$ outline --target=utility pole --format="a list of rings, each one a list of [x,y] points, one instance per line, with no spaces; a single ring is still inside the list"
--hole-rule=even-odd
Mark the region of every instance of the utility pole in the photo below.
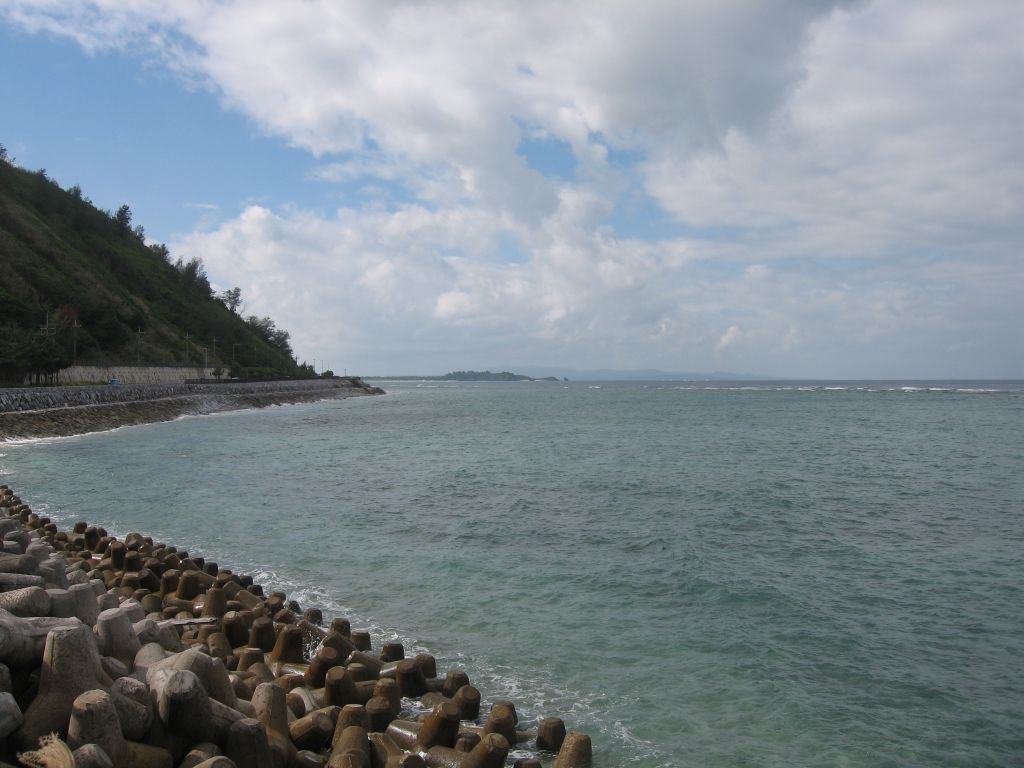
[[[136,363],[138,364],[140,361],[140,343],[143,331],[140,325],[136,333]]]
[[[46,320],[44,325],[40,327],[40,333],[45,336],[55,336],[57,328],[56,325],[51,325],[49,321],[49,311],[46,314]],[[46,375],[45,383],[54,383],[54,378],[57,374]],[[38,374],[36,374],[35,382],[38,384]]]
[[[185,363],[187,364],[189,360],[189,342],[190,334],[186,332],[185,337]]]
[[[207,347],[203,346],[202,349],[204,357],[204,363],[203,367],[204,369],[203,374],[203,378],[205,378],[205,371],[208,365],[207,351]]]
[[[217,340],[218,340],[216,336],[213,336],[212,339],[213,347],[213,351],[212,355],[215,359],[216,357],[216,346]]]
[[[77,329],[82,326],[78,323],[77,316],[75,316],[72,327],[73,333],[73,363],[77,363]]]
[[[44,335],[48,336],[52,336],[56,334],[56,325],[51,325],[49,322],[49,311],[46,314],[46,320],[44,325],[40,326],[40,332]]]
[[[236,343],[232,343],[232,352],[231,354],[232,366],[234,369],[236,360],[235,351],[240,344]]]

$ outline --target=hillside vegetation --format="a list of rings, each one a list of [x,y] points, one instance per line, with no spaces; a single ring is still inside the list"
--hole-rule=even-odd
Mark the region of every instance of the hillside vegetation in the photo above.
[[[214,294],[200,260],[174,261],[165,245],[145,243],[142,226],[131,227],[131,212],[126,204],[113,214],[96,208],[76,185],[65,191],[42,170],[28,171],[13,165],[0,145],[0,384],[20,384],[27,375],[46,376],[74,363],[188,365],[205,364],[242,378],[312,377],[313,367],[296,363],[286,333],[269,318],[239,316],[239,289]]]

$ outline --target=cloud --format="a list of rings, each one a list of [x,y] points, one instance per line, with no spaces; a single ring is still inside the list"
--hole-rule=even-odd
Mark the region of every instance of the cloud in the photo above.
[[[0,16],[25,28],[72,37],[90,52],[118,46],[173,70],[274,136],[321,159],[311,176],[322,184],[361,183],[374,192],[365,204],[327,213],[249,205],[241,215],[171,245],[242,287],[248,304],[292,330],[297,347],[319,358],[334,353],[372,370],[426,370],[510,362],[694,369],[724,364],[779,375],[1024,375],[1020,341],[1024,194],[1019,73],[1024,70],[1021,17],[1016,2],[834,2],[767,4],[759,2],[540,3],[372,2],[176,2],[96,0],[76,3],[7,1]],[[575,173],[544,173],[519,152],[524,141],[556,142],[573,154]],[[668,220],[667,232],[622,236],[611,222],[636,199]],[[508,242],[522,258],[507,263]]]
[[[128,5],[112,0],[68,4],[13,1],[3,13],[23,25],[73,37],[91,51],[114,46],[140,51],[208,84],[228,106],[249,116],[266,130],[318,155],[356,155],[333,168],[367,168],[363,155],[371,152],[381,173],[389,163],[420,179],[420,196],[445,202],[465,198],[528,218],[550,212],[554,194],[514,151],[523,137],[537,131],[568,143],[593,174],[602,174],[607,147],[690,149],[716,145],[732,126],[747,130],[765,122],[801,74],[798,54],[809,22],[828,12],[831,3],[766,6],[761,3],[605,3],[600,9],[582,0],[545,4],[418,2],[307,2],[298,7],[269,0],[215,3],[186,0],[170,5],[149,1]]]
[[[744,335],[738,325],[731,325],[718,341],[715,348],[717,352],[720,352],[728,347],[737,343]]]
[[[1015,127],[1024,122],[1024,104],[1016,95],[1024,65],[1020,23],[1012,20],[1013,4],[991,3],[973,10],[951,3],[881,3],[838,12],[816,24],[804,58],[806,75],[759,135],[730,127],[717,151],[686,155],[659,150],[647,164],[646,186],[658,202],[680,219],[702,228],[740,223],[757,239],[759,254],[889,258],[906,249],[964,250],[973,253],[1009,255],[1008,245],[1021,242],[1024,226],[1018,213],[1024,200],[1019,170],[1024,162],[1024,146]]]
[[[877,263],[866,269],[818,276],[781,263],[771,269],[758,265],[733,273],[679,243],[669,244],[615,239],[599,231],[559,224],[526,263],[504,263],[461,255],[456,244],[479,251],[495,223],[471,209],[437,212],[413,205],[397,212],[343,209],[327,218],[299,212],[283,215],[255,206],[210,233],[196,233],[172,245],[174,252],[203,258],[214,274],[230,275],[242,289],[248,312],[273,315],[284,328],[300,329],[304,355],[339,358],[349,369],[382,372],[421,372],[453,367],[527,363],[583,367],[652,365],[672,369],[731,367],[771,374],[822,375],[822,367],[838,376],[883,376],[887,366],[912,364],[937,376],[955,365],[979,365],[997,350],[1019,349],[1006,307],[1014,307],[1020,279],[1009,267],[980,263]]]

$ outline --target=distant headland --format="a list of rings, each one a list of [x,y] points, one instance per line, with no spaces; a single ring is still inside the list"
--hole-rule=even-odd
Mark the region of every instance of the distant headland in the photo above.
[[[503,370],[496,373],[489,371],[455,371],[441,375],[367,375],[362,378],[379,381],[570,381],[631,381],[719,381],[780,380],[776,377],[754,374],[719,371],[713,372],[673,372],[655,369],[594,369],[590,370],[549,368],[536,366],[521,366],[519,374]]]
[[[522,374],[513,373],[508,371],[493,372],[489,371],[455,371],[440,375],[371,376],[366,378],[381,380],[436,381],[496,381],[500,382],[523,381],[559,381],[559,377],[553,376],[541,377],[537,378]]]

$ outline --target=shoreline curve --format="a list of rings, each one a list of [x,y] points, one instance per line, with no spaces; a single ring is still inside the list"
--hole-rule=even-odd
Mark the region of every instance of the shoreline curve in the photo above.
[[[567,729],[559,716],[520,723],[514,702],[502,700],[481,708],[481,696],[462,669],[439,672],[434,657],[423,652],[408,658],[402,645],[354,628],[346,618],[325,619],[321,608],[301,606],[281,591],[266,592],[251,576],[234,573],[204,558],[133,532],[120,539],[80,519],[67,531],[34,511],[6,485],[0,485],[0,715],[0,762],[55,743],[85,765],[207,765],[232,768],[254,765],[309,766],[316,768],[417,768],[440,765],[456,768],[500,768],[512,762],[520,768],[586,768],[592,764],[590,737]]]
[[[367,384],[357,377],[323,379],[212,383],[186,383],[175,385],[136,385],[125,387],[104,386],[0,389],[0,442],[53,437],[64,437],[112,430],[120,427],[169,421],[188,415],[201,415],[228,411],[351,397],[385,394],[381,388]]]

